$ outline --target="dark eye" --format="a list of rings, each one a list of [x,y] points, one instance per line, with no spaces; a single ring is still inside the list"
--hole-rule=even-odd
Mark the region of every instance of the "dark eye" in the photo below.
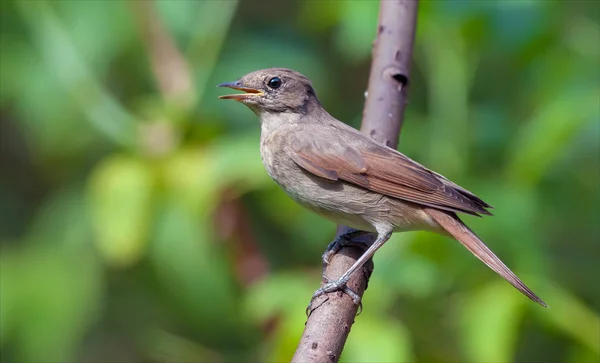
[[[273,77],[275,78],[271,78],[268,82],[268,86],[273,89],[276,89],[280,87],[282,83],[281,79],[278,77]]]

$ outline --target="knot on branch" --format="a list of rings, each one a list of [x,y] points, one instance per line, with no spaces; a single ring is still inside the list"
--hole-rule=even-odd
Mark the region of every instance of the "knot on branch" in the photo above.
[[[409,80],[408,73],[402,70],[396,66],[389,66],[391,67],[386,67],[383,73],[384,77],[392,80],[397,83],[398,91],[399,91],[408,84]]]

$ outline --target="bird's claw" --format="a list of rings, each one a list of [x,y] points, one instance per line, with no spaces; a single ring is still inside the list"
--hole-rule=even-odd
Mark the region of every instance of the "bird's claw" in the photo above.
[[[313,301],[318,297],[325,294],[338,291],[342,291],[351,298],[354,304],[358,306],[358,311],[357,315],[362,312],[362,306],[361,297],[354,291],[347,286],[347,281],[343,281],[342,279],[334,281],[325,276],[322,277],[328,282],[316,291],[315,291],[307,308],[307,315],[310,315],[310,313],[313,309],[312,308]]]
[[[354,304],[358,306],[358,315],[362,310],[362,306],[361,297],[355,292],[347,286],[347,278],[334,281],[328,278],[325,274],[326,267],[330,264],[332,257],[336,254],[344,247],[352,245],[356,246],[360,248],[364,248],[364,245],[370,243],[363,241],[354,241],[353,239],[369,233],[364,231],[351,229],[339,235],[330,243],[322,256],[323,264],[324,264],[322,276],[326,283],[314,293],[306,310],[308,316],[314,309],[312,308],[314,300],[318,297],[327,293],[338,291],[342,291],[351,298]],[[372,267],[363,269],[364,273],[369,277]]]
[[[361,242],[354,242],[353,239],[354,237],[358,237],[362,235],[367,233],[367,232],[356,230],[350,230],[350,231],[340,235],[335,238],[327,247],[325,251],[322,256],[322,260],[325,266],[329,265],[332,257],[340,251],[343,247],[354,244],[360,246],[365,244]]]
[[[332,257],[339,252],[343,245],[338,239],[335,239],[334,241],[329,244],[326,250],[323,254],[322,256],[322,260],[325,266],[329,265],[331,258]]]

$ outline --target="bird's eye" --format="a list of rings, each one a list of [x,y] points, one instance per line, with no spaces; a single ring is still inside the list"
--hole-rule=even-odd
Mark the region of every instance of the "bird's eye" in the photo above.
[[[280,87],[282,83],[281,79],[278,77],[273,77],[275,78],[271,78],[268,82],[268,86],[273,89],[276,89]]]

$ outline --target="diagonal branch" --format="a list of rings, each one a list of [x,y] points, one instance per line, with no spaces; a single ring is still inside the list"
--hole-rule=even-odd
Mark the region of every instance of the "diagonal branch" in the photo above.
[[[406,86],[408,82],[416,25],[418,0],[381,0],[377,36],[374,43],[373,56],[366,101],[363,116],[361,131],[378,141],[392,147],[396,148],[403,119],[403,112],[406,102]],[[291,362],[338,362],[358,309],[347,295],[337,292],[320,296],[314,300],[303,334],[294,356]],[[331,263],[325,268],[325,275],[334,280],[348,270],[364,251],[355,247],[345,247],[331,259]],[[347,286],[362,297],[370,275],[370,270],[364,269],[366,273],[353,275]],[[348,227],[338,226],[338,235]],[[372,241],[374,236],[368,235],[365,242]]]
[[[138,19],[139,27],[149,54],[149,60],[160,91],[165,99],[183,102],[182,106],[189,106],[188,104],[193,99],[192,94],[194,90],[192,82],[192,76],[190,68],[186,60],[178,48],[172,35],[163,23],[156,9],[157,4],[153,1],[132,1],[131,4],[133,6]]]

